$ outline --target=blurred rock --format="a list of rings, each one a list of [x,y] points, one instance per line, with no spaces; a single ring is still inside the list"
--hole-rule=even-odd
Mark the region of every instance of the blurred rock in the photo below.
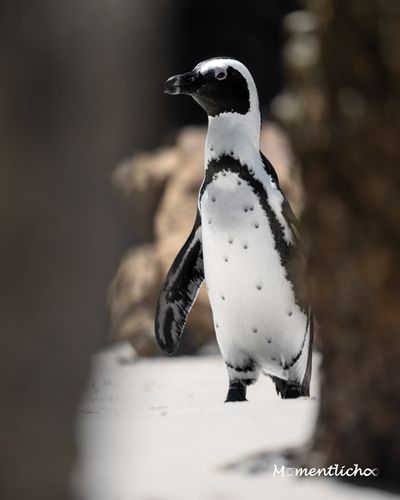
[[[154,152],[137,154],[116,168],[113,178],[115,185],[130,201],[138,239],[147,243],[138,245],[123,258],[110,289],[109,300],[111,314],[113,339],[128,339],[140,356],[153,356],[161,353],[156,343],[154,333],[154,316],[158,293],[164,278],[179,249],[187,238],[192,227],[197,207],[198,192],[202,181],[204,169],[203,161],[206,129],[202,127],[187,127],[181,131],[174,146],[166,147]],[[303,193],[299,173],[292,156],[287,138],[279,127],[271,123],[264,123],[260,146],[276,169],[282,186],[295,212],[299,213],[303,203]],[[205,287],[202,287],[196,302],[190,314],[186,333],[182,340],[181,353],[193,353],[214,339],[214,332],[211,312]]]
[[[123,258],[110,289],[109,300],[111,307],[113,335],[116,338],[129,340],[139,355],[144,356],[156,355],[155,346],[152,335],[155,304],[159,284],[162,278],[160,266],[155,253],[154,245],[139,245],[132,250]]]
[[[134,222],[135,240],[140,242],[151,241],[154,239],[153,227],[153,220],[165,187],[169,179],[173,176],[179,162],[177,155],[171,148],[165,148],[153,153],[140,153],[122,163],[115,171],[112,180],[114,185],[128,200],[130,204],[130,209],[134,215]]]

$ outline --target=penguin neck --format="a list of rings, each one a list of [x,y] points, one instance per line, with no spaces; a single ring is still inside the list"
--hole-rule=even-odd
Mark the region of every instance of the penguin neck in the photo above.
[[[248,165],[253,164],[259,156],[260,146],[260,136],[261,120],[258,103],[256,109],[252,105],[249,111],[244,115],[237,113],[230,112],[208,117],[208,128],[206,144],[206,154],[205,163],[206,169],[210,160],[217,160],[224,155],[228,155],[240,161],[242,165]]]

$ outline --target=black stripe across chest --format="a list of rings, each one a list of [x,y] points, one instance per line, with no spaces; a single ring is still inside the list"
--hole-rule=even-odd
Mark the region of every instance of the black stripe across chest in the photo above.
[[[278,219],[276,214],[269,203],[268,195],[264,186],[259,180],[255,178],[247,167],[242,165],[239,161],[227,155],[223,155],[219,159],[210,161],[207,167],[203,183],[200,190],[199,197],[200,205],[204,193],[209,185],[216,180],[219,175],[223,175],[227,173],[232,173],[236,174],[240,181],[249,186],[260,205],[266,216],[273,235],[276,250],[278,251],[282,265],[287,268],[294,251],[293,245],[285,239],[285,234],[284,227]]]

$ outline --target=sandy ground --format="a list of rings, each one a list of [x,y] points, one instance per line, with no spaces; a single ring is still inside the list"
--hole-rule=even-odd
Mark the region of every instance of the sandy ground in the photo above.
[[[225,500],[308,499],[341,500],[394,498],[393,496],[365,488],[356,488],[328,479],[302,479],[290,477],[273,476],[271,471],[260,474],[224,470],[225,466],[260,451],[275,450],[304,443],[312,431],[318,407],[318,389],[315,377],[312,386],[312,397],[286,401],[279,399],[270,380],[264,376],[248,390],[249,402],[224,404],[227,387],[227,379],[224,366],[219,355],[194,358],[165,358],[133,360],[129,345],[120,344],[94,357],[92,374],[78,417],[78,436],[81,453],[74,479],[74,488],[82,500]]]

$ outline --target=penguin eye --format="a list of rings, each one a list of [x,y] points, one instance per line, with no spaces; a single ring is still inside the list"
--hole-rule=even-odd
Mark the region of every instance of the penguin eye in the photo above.
[[[223,71],[221,71],[216,74],[216,78],[219,80],[223,80],[226,79],[227,75],[227,73]]]

